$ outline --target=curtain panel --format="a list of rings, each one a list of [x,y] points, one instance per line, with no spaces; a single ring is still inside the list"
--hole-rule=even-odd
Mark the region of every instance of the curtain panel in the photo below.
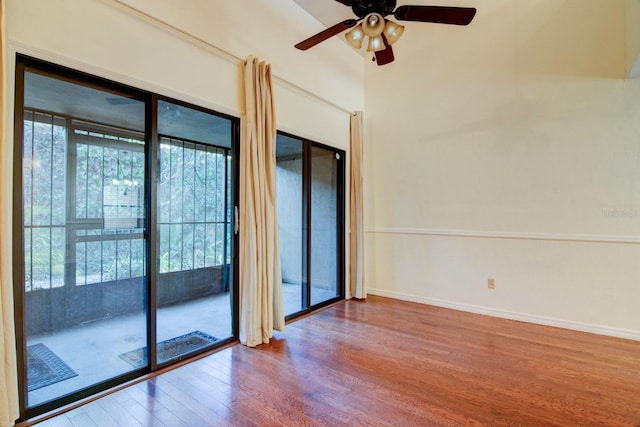
[[[360,299],[365,299],[367,296],[364,279],[364,234],[363,211],[363,169],[362,165],[363,161],[363,116],[362,112],[356,112],[351,116],[350,127],[350,186],[349,253],[350,257],[349,264],[349,280],[351,296]]]
[[[282,289],[281,266],[277,230],[275,186],[276,174],[275,146],[276,142],[276,127],[271,68],[269,64],[250,55],[243,65],[243,72],[245,107],[242,119],[240,147],[240,211],[239,226],[240,270],[239,274],[240,300],[240,342],[251,347],[269,342],[274,330],[284,330],[284,309]]]
[[[2,323],[0,331],[0,426],[12,426],[19,415],[17,378],[17,374],[12,284],[11,269],[11,203],[12,145],[8,136],[6,102],[7,90],[6,34],[5,1],[1,0],[0,5],[0,79],[0,172],[0,235],[0,319]]]

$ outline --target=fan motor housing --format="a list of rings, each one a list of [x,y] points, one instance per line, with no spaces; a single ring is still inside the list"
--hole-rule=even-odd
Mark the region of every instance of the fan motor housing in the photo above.
[[[396,0],[354,0],[352,5],[352,9],[355,15],[362,18],[371,13],[377,13],[383,16],[387,16],[393,12],[396,6]]]

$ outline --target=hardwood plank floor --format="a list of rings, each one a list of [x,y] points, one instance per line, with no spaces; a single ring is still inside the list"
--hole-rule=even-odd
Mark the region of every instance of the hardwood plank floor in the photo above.
[[[271,426],[339,425],[388,426],[640,426],[640,342],[625,340],[512,321],[378,297],[370,296],[366,302],[350,301],[342,303],[288,325],[284,333],[278,333],[271,344],[252,349],[236,345],[37,424],[41,426]]]

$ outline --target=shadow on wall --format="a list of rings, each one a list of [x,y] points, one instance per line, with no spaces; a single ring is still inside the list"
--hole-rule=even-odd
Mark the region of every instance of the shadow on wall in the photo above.
[[[626,36],[626,56],[627,78],[632,79],[640,79],[640,0],[626,0],[626,20],[625,24]]]
[[[616,93],[609,93],[613,86],[590,86],[591,91],[585,92],[581,83],[622,81],[625,77],[625,3],[620,1],[584,0],[525,0],[516,2],[500,1],[478,5],[477,19],[467,28],[471,34],[439,33],[412,54],[436,56],[443,55],[446,66],[435,64],[431,67],[429,81],[453,81],[461,93],[469,93],[469,101],[461,102],[459,97],[450,96],[451,85],[430,88],[429,97],[443,98],[442,107],[432,112],[434,124],[431,132],[421,137],[420,142],[427,143],[485,132],[493,132],[496,143],[493,148],[497,155],[509,157],[516,151],[525,156],[534,155],[545,150],[548,143],[548,129],[554,129],[568,121],[583,121],[599,119],[612,115],[607,106],[616,101]],[[473,99],[479,97],[485,99],[485,108],[479,109]],[[407,113],[417,115],[411,120],[421,120],[422,111],[416,110]],[[446,123],[454,110],[455,123]],[[446,53],[440,43],[451,48]]]
[[[582,0],[479,0],[475,6],[478,10],[476,17],[468,27],[443,26],[409,23],[402,41],[395,46],[397,58],[414,58],[421,63],[429,64],[428,68],[419,71],[430,73],[432,78],[442,78],[471,69],[481,74],[485,71],[530,74],[616,79],[624,79],[626,75],[626,10],[624,1]],[[419,70],[407,70],[409,75]],[[439,74],[433,75],[434,69]]]
[[[625,3],[620,1],[584,0],[544,0],[540,1],[515,2],[519,10],[517,26],[517,36],[519,51],[519,64],[522,71],[545,74],[622,79],[626,78],[625,25]]]
[[[378,108],[368,108],[369,119],[381,124],[387,120],[393,128],[412,127],[417,123],[428,123],[428,131],[418,139],[426,144],[435,140],[448,140],[461,134],[497,131],[499,140],[545,143],[546,136],[540,124],[553,127],[570,120],[598,119],[610,114],[607,106],[615,97],[607,83],[623,82],[625,75],[625,5],[623,1],[583,0],[478,0],[476,19],[467,27],[443,26],[408,23],[404,38],[396,46],[396,58],[414,58],[410,66],[398,60],[382,73],[371,73],[368,85],[384,92],[386,102]],[[388,115],[386,108],[406,107],[408,101],[412,108],[405,108],[402,115]],[[508,151],[516,148],[509,146],[495,149]],[[544,148],[531,146],[522,150],[539,150]],[[602,96],[612,99],[603,105]]]

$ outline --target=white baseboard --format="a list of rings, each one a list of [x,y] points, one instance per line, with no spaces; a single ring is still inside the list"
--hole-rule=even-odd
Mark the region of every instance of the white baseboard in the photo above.
[[[485,315],[537,324],[602,335],[640,341],[640,331],[630,330],[591,324],[529,314],[462,303],[432,298],[379,289],[367,289],[367,294],[392,298],[400,300],[418,303]]]

